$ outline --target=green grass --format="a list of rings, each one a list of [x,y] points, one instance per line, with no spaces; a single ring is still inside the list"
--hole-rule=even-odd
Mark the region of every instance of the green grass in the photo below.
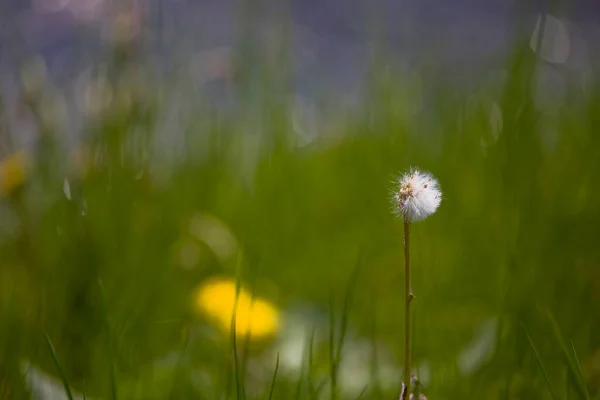
[[[73,397],[68,380],[63,371],[57,356],[56,352],[52,343],[48,335],[46,333],[45,335],[47,343],[49,349],[56,367],[56,370],[62,382],[66,395],[69,400],[73,400]]]
[[[331,118],[322,133],[330,136],[303,148],[296,147],[288,109],[272,99],[236,119],[222,119],[198,105],[179,128],[187,143],[179,155],[169,158],[147,143],[162,132],[160,122],[170,104],[159,96],[160,82],[141,87],[119,81],[119,66],[114,72],[115,101],[101,115],[85,119],[82,146],[97,156],[86,174],[73,169],[58,126],[48,126],[33,96],[28,104],[40,132],[46,132],[35,152],[29,176],[21,187],[0,199],[0,393],[8,399],[27,393],[19,365],[25,359],[58,378],[66,389],[97,399],[357,399],[397,398],[402,373],[385,378],[384,357],[399,367],[402,363],[403,325],[402,223],[393,216],[387,195],[392,177],[414,164],[438,176],[445,198],[438,213],[413,227],[412,243],[415,322],[413,358],[422,375],[427,370],[424,392],[429,398],[535,399],[592,398],[600,393],[600,376],[593,366],[600,347],[598,297],[599,288],[600,187],[600,90],[594,85],[581,90],[574,82],[561,109],[549,116],[536,109],[531,88],[536,75],[534,55],[515,45],[514,56],[504,65],[509,74],[503,88],[453,89],[436,80],[423,82],[435,89],[435,100],[413,118],[408,111],[423,95],[410,87],[412,77],[375,73],[369,100],[359,112]],[[315,308],[314,326],[304,326],[307,335],[302,368],[289,371],[278,338],[245,341],[237,337],[234,318],[230,337],[221,333],[193,309],[190,297],[197,286],[213,275],[226,275],[277,305],[284,316],[298,303]],[[360,338],[384,345],[384,354],[369,355],[362,366],[374,380],[351,393],[341,373]],[[456,358],[490,317],[499,320],[491,352],[468,374],[459,369]],[[208,243],[196,237],[189,227],[199,212],[217,217],[237,241]],[[502,110],[502,127],[489,123],[493,102]],[[247,139],[261,123],[256,149],[250,150]],[[556,145],[548,147],[543,139],[550,132],[556,133]],[[70,185],[71,200],[62,193],[65,175]],[[1,137],[18,134],[0,123]]]

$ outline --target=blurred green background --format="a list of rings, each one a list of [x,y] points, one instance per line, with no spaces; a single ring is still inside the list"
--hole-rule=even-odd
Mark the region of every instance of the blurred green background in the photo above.
[[[191,399],[268,398],[278,353],[280,354],[273,399],[352,398],[395,399],[399,392],[404,339],[402,223],[393,215],[390,194],[400,173],[415,165],[438,177],[445,198],[436,214],[413,226],[414,366],[429,399],[551,399],[600,398],[600,280],[598,240],[600,236],[600,91],[594,75],[584,86],[569,82],[562,104],[551,113],[543,113],[536,102],[535,83],[541,67],[534,48],[516,40],[506,61],[507,76],[501,87],[482,83],[459,88],[425,71],[390,71],[382,55],[371,63],[365,100],[356,112],[337,113],[324,106],[325,122],[313,136],[298,128],[285,91],[285,45],[278,59],[253,61],[258,74],[241,59],[235,87],[240,100],[233,112],[213,108],[200,95],[185,106],[187,113],[173,115],[172,96],[186,82],[158,82],[142,65],[131,42],[116,44],[94,75],[96,85],[87,98],[93,110],[82,115],[79,139],[67,145],[59,116],[60,94],[35,60],[22,68],[18,103],[36,132],[35,146],[24,151],[9,139],[18,135],[4,106],[0,114],[0,135],[8,144],[0,170],[0,396],[7,399],[26,399],[44,385],[60,392],[63,377],[78,397],[130,399]],[[240,281],[244,291],[271,303],[278,321],[265,336],[237,339],[237,357],[233,357],[233,340],[197,302],[196,291],[214,277]],[[340,349],[339,366],[329,349]],[[268,317],[251,315],[259,326]],[[422,87],[434,88],[426,99]]]

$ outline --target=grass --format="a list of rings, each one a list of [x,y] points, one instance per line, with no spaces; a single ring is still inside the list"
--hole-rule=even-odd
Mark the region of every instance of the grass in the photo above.
[[[268,114],[269,102],[253,114],[227,119],[195,104],[177,129],[186,144],[169,158],[168,149],[152,143],[166,133],[161,121],[176,106],[159,98],[160,81],[141,87],[118,78],[131,64],[115,68],[114,101],[98,115],[86,115],[77,149],[89,157],[76,165],[57,125],[50,127],[33,95],[25,105],[43,136],[24,169],[23,181],[0,199],[0,381],[3,394],[27,393],[18,363],[26,359],[59,379],[70,397],[85,390],[87,398],[136,399],[194,398],[227,399],[370,399],[397,398],[402,372],[384,364],[399,366],[402,358],[402,277],[397,265],[402,256],[401,225],[392,215],[388,201],[389,177],[415,164],[431,171],[439,178],[445,198],[437,214],[413,229],[412,272],[416,294],[413,358],[425,381],[424,391],[429,398],[563,398],[594,398],[600,389],[593,363],[600,346],[597,321],[598,263],[600,153],[599,120],[600,92],[595,84],[582,90],[573,82],[561,108],[550,116],[537,108],[531,87],[539,67],[532,52],[515,44],[514,55],[503,67],[509,73],[503,88],[456,89],[434,80],[426,85],[437,88],[434,101],[412,118],[406,110],[424,94],[405,90],[411,76],[374,74],[373,90],[362,110],[329,119],[322,138],[303,148],[296,147],[289,109],[281,105]],[[302,333],[313,332],[303,344],[301,367],[292,367],[283,351],[285,319],[277,336],[258,340],[237,338],[235,316],[228,337],[217,330],[188,300],[198,285],[214,275],[226,275],[277,305],[285,318],[298,302],[317,311]],[[501,320],[491,353],[472,372],[460,371],[456,357],[472,340],[473,333],[490,317]],[[199,212],[215,215],[238,241],[205,243],[190,232],[190,223]],[[364,338],[383,344],[385,353],[365,358],[365,365],[351,366],[349,356]],[[492,103],[502,110],[502,127],[489,123]],[[354,391],[349,388],[362,374],[378,378]],[[18,136],[11,126],[1,125],[1,138]],[[544,143],[549,131],[557,134],[554,147]],[[65,176],[69,183],[70,199],[63,194]],[[320,327],[318,320],[330,311],[330,320]],[[17,146],[6,149],[6,155],[21,151]],[[262,128],[249,146],[249,134]],[[549,321],[539,310],[553,310]]]
[[[523,329],[529,343],[541,370],[545,381],[549,391],[553,399],[557,399],[557,398],[553,389],[545,367],[537,350],[525,326],[523,324]]]
[[[62,382],[66,395],[69,400],[73,400],[73,397],[68,380],[65,375],[60,364],[59,360],[51,340],[47,334],[45,334],[47,344],[51,354],[56,367],[57,372]]]

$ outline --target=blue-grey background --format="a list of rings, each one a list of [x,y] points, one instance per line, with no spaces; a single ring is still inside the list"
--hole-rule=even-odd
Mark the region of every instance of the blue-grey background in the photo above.
[[[172,73],[172,68],[200,51],[221,47],[232,47],[240,42],[240,23],[242,19],[251,26],[255,42],[266,46],[266,42],[282,35],[281,21],[289,16],[296,90],[310,94],[320,87],[349,94],[358,89],[363,81],[368,61],[375,48],[382,51],[391,59],[408,67],[418,67],[451,80],[463,82],[473,76],[504,65],[508,51],[517,37],[530,37],[540,12],[547,12],[575,26],[569,31],[573,59],[586,57],[586,63],[596,65],[600,43],[600,6],[594,1],[557,2],[492,0],[480,1],[404,0],[352,1],[330,0],[251,1],[183,0],[112,1],[106,0],[4,0],[1,5],[0,60],[5,67],[15,67],[31,54],[43,54],[56,77],[66,79],[101,54],[107,43],[106,35],[118,11],[132,10],[144,28],[137,34],[144,43],[144,52],[154,63]],[[583,40],[587,54],[583,55],[576,45]]]

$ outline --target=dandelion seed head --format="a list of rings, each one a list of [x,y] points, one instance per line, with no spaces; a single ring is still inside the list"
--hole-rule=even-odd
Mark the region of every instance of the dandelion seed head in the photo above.
[[[432,174],[415,169],[411,169],[410,171],[402,175],[398,181],[398,185],[394,192],[393,201],[396,213],[410,222],[416,222],[424,219],[435,212],[441,203],[442,195],[437,179]]]

